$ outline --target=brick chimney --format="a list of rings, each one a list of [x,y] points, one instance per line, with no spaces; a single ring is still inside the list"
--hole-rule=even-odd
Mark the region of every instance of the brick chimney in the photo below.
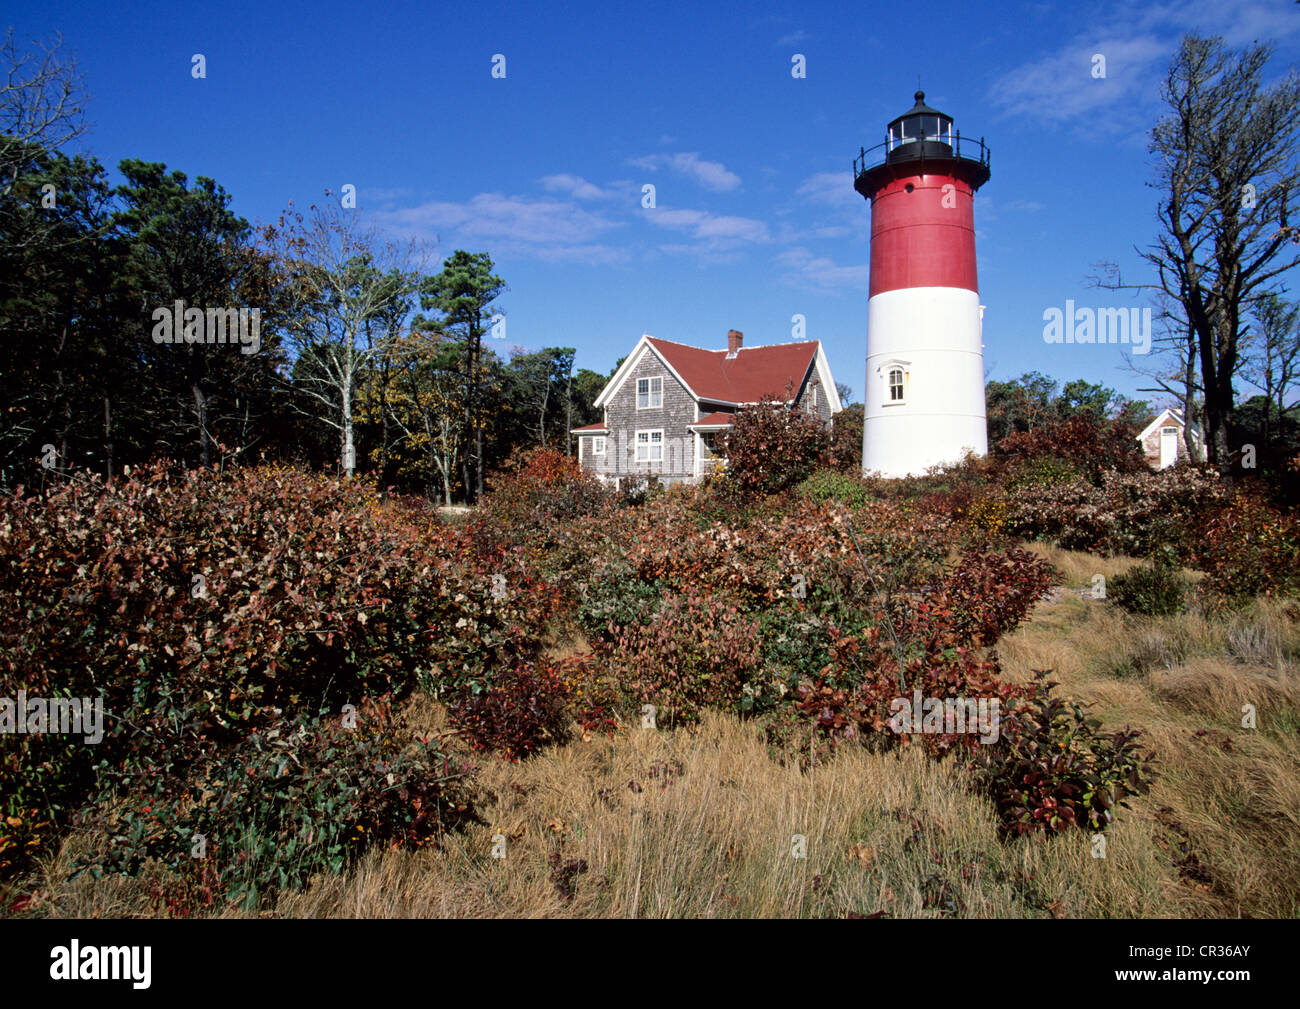
[[[734,358],[738,353],[741,348],[743,340],[743,332],[732,329],[727,333],[728,343],[727,358]]]

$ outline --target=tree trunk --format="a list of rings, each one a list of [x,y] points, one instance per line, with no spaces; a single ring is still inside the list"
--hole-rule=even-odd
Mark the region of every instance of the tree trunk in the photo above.
[[[113,443],[111,437],[111,414],[110,399],[107,393],[103,393],[104,413],[104,440],[106,464],[106,478],[111,481],[113,477]]]
[[[355,470],[355,450],[353,434],[353,425],[350,382],[345,382],[341,391],[342,395],[341,426],[342,430],[342,469],[345,477],[352,477]]]
[[[210,439],[207,429],[207,399],[198,382],[194,382],[191,387],[195,402],[195,413],[199,433],[200,455],[200,466],[207,469],[211,462],[211,446]]]

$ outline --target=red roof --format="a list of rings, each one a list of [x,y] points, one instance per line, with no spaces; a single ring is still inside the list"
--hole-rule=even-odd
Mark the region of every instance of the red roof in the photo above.
[[[689,427],[726,426],[731,426],[734,419],[734,414],[725,412],[713,412],[692,423]]]
[[[727,350],[707,350],[649,337],[649,342],[700,399],[732,403],[755,403],[769,395],[781,400],[787,399],[787,384],[791,387],[790,395],[797,393],[818,349],[818,341],[804,341],[786,344],[741,348],[734,358],[728,358]]]
[[[604,423],[600,422],[572,429],[570,433],[589,432],[595,432],[597,433],[606,431],[607,429]]]

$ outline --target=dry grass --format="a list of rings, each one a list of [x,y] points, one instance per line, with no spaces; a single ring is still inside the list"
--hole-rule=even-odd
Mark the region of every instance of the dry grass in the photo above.
[[[998,841],[990,803],[975,795],[951,761],[935,763],[914,752],[878,754],[847,748],[808,771],[772,759],[758,725],[711,714],[695,732],[630,730],[614,738],[575,740],[518,765],[484,757],[479,778],[482,825],[448,838],[441,850],[375,852],[344,876],[319,878],[304,892],[282,895],[273,912],[286,916],[409,917],[834,917],[850,915],[1013,917],[1295,916],[1300,913],[1300,681],[1300,616],[1294,607],[1259,604],[1232,616],[1189,613],[1157,620],[1132,618],[1105,603],[1074,596],[1039,605],[1031,621],[999,645],[1008,678],[1024,680],[1039,668],[1052,668],[1064,691],[1091,703],[1108,727],[1139,726],[1158,759],[1159,780],[1150,794],[1132,803],[1107,835],[1105,859],[1095,858],[1082,831],[1049,840]],[[154,913],[138,881],[67,879],[74,841],[47,868],[47,911],[65,915]],[[1038,547],[1078,587],[1134,563]],[[441,707],[416,697],[406,711],[414,729],[445,729]],[[553,855],[563,864],[586,860],[567,900],[554,874]],[[1256,706],[1258,728],[1241,727],[1244,704]],[[805,837],[806,858],[793,857],[794,834]],[[505,858],[493,858],[493,836],[505,837]]]
[[[1136,618],[1098,601],[1066,599],[1039,607],[1031,621],[999,645],[1008,678],[1025,679],[1036,669],[1051,668],[1065,691],[1096,705],[1094,711],[1110,728],[1128,724],[1142,728],[1157,758],[1160,777],[1149,796],[1136,803],[1129,820],[1173,869],[1168,875],[1186,915],[1296,916],[1300,911],[1300,676],[1300,618],[1294,605],[1260,602],[1234,614],[1208,615],[1196,608],[1168,618]],[[1102,574],[1122,559],[1103,560],[1056,550],[1050,558],[1065,570],[1084,571],[1093,563]],[[1244,705],[1254,706],[1257,728],[1243,728]]]

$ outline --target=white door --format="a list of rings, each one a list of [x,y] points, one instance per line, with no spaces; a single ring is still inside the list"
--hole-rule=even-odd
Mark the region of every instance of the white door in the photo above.
[[[1178,430],[1174,427],[1166,427],[1161,429],[1160,448],[1160,468],[1163,469],[1173,465],[1177,458],[1177,448]]]

